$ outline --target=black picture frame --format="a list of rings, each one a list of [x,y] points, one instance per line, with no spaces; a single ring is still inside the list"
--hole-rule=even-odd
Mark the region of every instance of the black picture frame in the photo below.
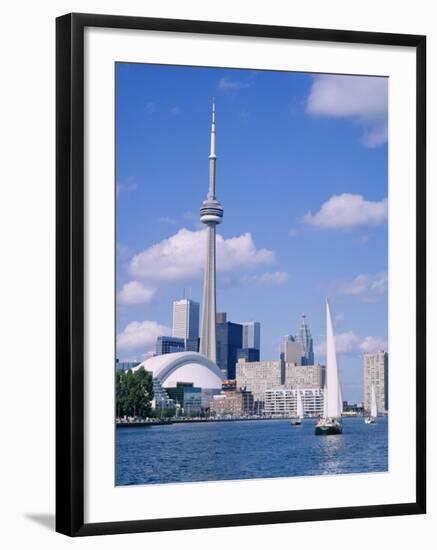
[[[57,199],[56,274],[57,278],[56,303],[56,531],[71,536],[79,536],[265,524],[418,514],[426,513],[426,224],[426,36],[275,26],[73,13],[56,19],[56,163]],[[155,519],[101,523],[84,523],[84,235],[84,31],[85,27],[98,27],[239,36],[398,46],[415,48],[417,62],[416,85],[416,163],[416,227],[417,231],[416,244],[416,342],[416,498],[414,502],[392,504],[334,508]]]

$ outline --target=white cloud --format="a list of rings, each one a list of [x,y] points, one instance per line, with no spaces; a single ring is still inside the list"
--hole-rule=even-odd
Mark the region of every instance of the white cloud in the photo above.
[[[263,286],[272,285],[277,286],[282,285],[286,283],[288,279],[288,274],[285,272],[266,272],[259,275],[246,276],[241,278],[241,282],[247,284],[253,284],[259,286]]]
[[[136,278],[147,280],[176,281],[181,280],[198,279],[202,276],[204,265],[206,230],[192,231],[185,229],[181,229],[174,235],[150,247],[133,257],[130,264],[130,272]],[[237,237],[225,239],[219,234],[216,239],[217,253],[217,271],[226,273],[248,269],[264,264],[268,264],[274,261],[274,252],[266,249],[257,249],[250,233],[246,233]]]
[[[346,193],[339,195],[334,195],[322,205],[320,209],[317,213],[313,214],[309,212],[303,217],[302,221],[307,224],[316,227],[324,229],[347,229],[361,225],[379,225],[386,221],[388,212],[388,202],[386,197],[380,201],[371,201],[365,200],[363,196]]]
[[[150,303],[153,299],[156,293],[156,289],[144,287],[140,282],[136,281],[131,281],[123,285],[122,289],[118,292],[118,300],[119,304],[124,305],[130,305],[145,304]]]
[[[157,107],[156,103],[152,102],[148,102],[145,107],[146,111],[148,114],[152,114],[156,112],[157,108]]]
[[[129,177],[124,183],[122,183],[118,181],[116,183],[116,193],[117,197],[123,192],[129,192],[136,191],[138,187],[137,183],[135,182],[133,177]]]
[[[375,274],[358,274],[352,281],[341,283],[338,289],[339,294],[359,297],[365,301],[373,301],[386,294],[388,282],[388,277],[386,272]]]
[[[130,258],[133,254],[133,248],[129,246],[119,242],[117,242],[116,245],[116,253],[119,259],[122,260],[126,260]]]
[[[290,228],[288,232],[288,236],[291,238],[295,237],[297,234],[298,233],[296,229],[294,228]]]
[[[174,115],[178,115],[182,113],[182,109],[177,104],[170,109],[170,114]]]
[[[350,118],[364,127],[362,142],[366,147],[373,148],[387,142],[388,83],[388,79],[379,77],[373,77],[338,75],[320,75],[315,78],[306,105],[306,113],[315,116],[324,116],[342,118]]]
[[[370,336],[362,337],[358,335],[353,331],[346,331],[335,335],[336,350],[338,354],[349,354],[369,352],[374,352],[382,349],[387,350],[387,342],[378,337]],[[326,343],[324,340],[323,342],[315,346],[315,352],[319,357],[324,357],[326,353]]]
[[[224,76],[219,80],[218,84],[218,88],[224,91],[230,91],[248,88],[251,84],[247,82],[243,82],[232,78],[229,76]]]
[[[172,225],[176,225],[177,224],[177,220],[169,217],[168,216],[164,216],[157,219],[161,223]]]
[[[364,352],[375,352],[381,350],[388,350],[387,341],[381,339],[376,337],[371,336],[367,336],[361,341],[360,346],[360,350]]]
[[[171,332],[169,328],[154,321],[145,320],[141,322],[135,321],[128,324],[122,332],[117,335],[117,350],[123,350],[146,349],[151,346],[154,346],[158,336],[167,335]]]

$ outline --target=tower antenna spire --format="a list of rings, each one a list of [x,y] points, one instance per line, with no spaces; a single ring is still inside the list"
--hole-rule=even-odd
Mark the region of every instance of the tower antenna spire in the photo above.
[[[210,163],[209,186],[208,199],[215,199],[215,184],[216,164],[215,141],[215,100],[213,97],[212,104],[212,117],[210,137],[210,153],[209,157]]]
[[[200,210],[200,221],[206,225],[206,250],[204,280],[202,312],[202,324],[200,346],[200,353],[206,356],[214,362],[216,362],[216,225],[222,223],[223,213],[223,208],[220,202],[216,199],[215,192],[216,159],[215,148],[215,101],[213,97],[212,106],[212,114],[210,140],[209,171],[209,185],[207,199],[204,201]]]

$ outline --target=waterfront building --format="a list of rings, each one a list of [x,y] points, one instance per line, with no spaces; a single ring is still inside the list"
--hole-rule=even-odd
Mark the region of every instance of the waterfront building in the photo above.
[[[260,359],[260,351],[259,349],[251,348],[243,348],[237,350],[237,362],[239,359],[243,359],[248,362],[259,361]],[[244,330],[244,325],[243,327],[243,332]],[[244,344],[244,339],[243,341],[243,346]]]
[[[213,399],[215,395],[219,395],[222,391],[219,389],[202,389],[201,394],[201,408],[203,412],[206,412],[211,410],[212,404]]]
[[[185,343],[184,339],[172,336],[158,336],[156,342],[156,355],[161,355],[178,352],[185,351]]]
[[[255,407],[258,412],[263,409],[264,405],[265,392],[274,388],[283,387],[289,389],[322,390],[325,383],[325,367],[322,365],[313,365],[303,366],[281,360],[273,361],[266,361],[248,362],[241,358],[237,363],[236,368],[236,383],[237,389],[244,387],[253,393],[255,403]]]
[[[173,387],[179,382],[188,382],[203,389],[216,389],[221,390],[224,377],[217,365],[206,357],[197,352],[177,352],[156,356],[149,358],[144,361],[133,370],[135,370],[141,367],[152,374],[153,378],[158,379],[164,388]]]
[[[291,363],[286,363],[285,368],[285,383],[288,388],[303,388],[320,389],[324,387],[326,378],[326,370],[325,366],[317,364],[318,365],[308,365],[304,366]]]
[[[182,339],[185,343],[184,348],[187,351],[199,351],[199,303],[186,298],[173,302],[173,322],[172,335],[173,337]]]
[[[222,222],[223,214],[223,207],[216,197],[215,192],[216,159],[215,146],[215,105],[213,102],[212,111],[212,120],[210,138],[209,173],[209,188],[207,197],[200,210],[200,221],[206,225],[206,251],[204,277],[203,299],[202,308],[202,324],[200,346],[200,353],[205,356],[215,363],[217,351],[216,340],[216,226]]]
[[[261,409],[264,399],[265,391],[283,384],[285,380],[285,363],[279,360],[269,361],[248,362],[241,358],[236,365],[236,382],[237,388],[245,388],[252,392],[254,400]]]
[[[153,378],[152,382],[153,386],[153,398],[151,404],[153,409],[157,410],[164,413],[174,413],[176,409],[176,405],[174,400],[170,398],[170,397],[166,390],[162,387],[161,383],[157,378]]]
[[[292,335],[287,335],[282,338],[281,342],[280,351],[281,357],[285,362],[289,363],[293,363],[297,365],[302,365],[302,347],[301,343],[296,341]]]
[[[371,400],[372,386],[374,386],[376,399],[377,409],[378,414],[384,414],[388,412],[388,353],[383,350],[373,353],[364,353],[364,410],[368,415],[371,407]]]
[[[255,349],[260,351],[260,323],[254,321],[242,322],[243,330],[243,337],[242,348],[247,349]]]
[[[302,348],[302,356],[301,365],[314,365],[313,339],[309,328],[306,322],[306,315],[302,314],[302,321],[296,340],[301,344]]]
[[[167,387],[166,390],[171,399],[178,405],[181,407],[185,416],[191,416],[200,414],[202,407],[202,391],[200,387],[195,387],[192,383],[178,382],[175,387]]]
[[[242,348],[242,336],[243,328],[241,324],[233,323],[229,321],[216,324],[216,362],[226,378],[231,379],[235,379],[235,366],[237,362],[237,351]]]
[[[253,396],[251,392],[242,389],[235,391],[225,391],[218,395],[214,395],[211,405],[211,412],[218,416],[244,416],[253,414]]]
[[[317,417],[323,414],[324,390],[320,388],[309,388],[293,389],[282,386],[281,387],[273,388],[265,391],[264,402],[264,413],[267,415],[297,416],[297,399],[298,393],[300,393],[304,412],[304,417]]]
[[[117,357],[115,366],[116,370],[121,370],[125,371],[131,369],[132,369],[139,365],[140,363],[139,361],[135,362],[129,361],[130,362],[124,361],[120,361]]]

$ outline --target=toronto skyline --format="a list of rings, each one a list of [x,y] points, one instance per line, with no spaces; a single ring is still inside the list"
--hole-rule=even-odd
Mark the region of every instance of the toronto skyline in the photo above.
[[[303,313],[313,335],[315,360],[325,364],[324,296],[329,296],[335,312],[334,321],[343,395],[345,400],[362,401],[362,368],[364,352],[387,349],[387,82],[384,78],[117,64],[117,168],[117,356],[122,360],[143,359],[154,349],[157,336],[171,334],[171,303],[186,295],[203,304],[203,276],[206,242],[204,225],[200,224],[198,207],[204,199],[210,163],[215,164],[215,152],[209,142],[211,102],[214,95],[217,112],[217,178],[220,200],[226,212],[226,223],[217,228],[217,311],[226,311],[233,322],[260,321],[262,329],[261,358],[277,359],[282,335],[297,334]]]

